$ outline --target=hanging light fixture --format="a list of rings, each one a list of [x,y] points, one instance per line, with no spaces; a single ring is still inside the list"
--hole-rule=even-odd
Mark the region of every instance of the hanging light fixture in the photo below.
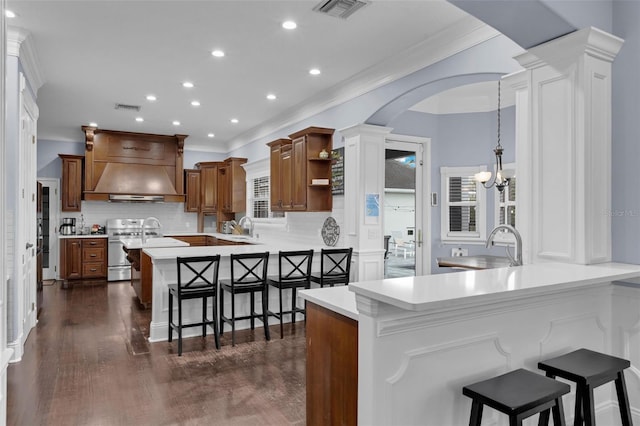
[[[491,181],[492,173],[489,171],[485,171],[477,173],[473,177],[487,189],[495,186],[501,193],[507,185],[508,187],[510,176],[503,170],[502,163],[503,148],[501,145],[501,136],[500,132],[501,122],[501,83],[498,79],[498,91],[497,102],[498,106],[497,111],[497,145],[493,151],[495,155],[495,175]]]

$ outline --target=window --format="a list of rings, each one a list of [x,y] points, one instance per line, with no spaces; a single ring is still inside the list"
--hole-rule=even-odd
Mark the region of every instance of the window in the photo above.
[[[507,175],[512,176],[509,181],[509,185],[501,192],[499,191],[495,191],[495,215],[494,222],[495,226],[506,224],[516,227],[516,188],[515,167],[515,163],[512,163],[503,165],[503,170],[508,171]],[[494,241],[499,242],[515,242],[515,237],[510,233],[505,232],[497,235]]]
[[[475,241],[484,242],[486,235],[485,213],[486,209],[483,187],[473,178],[476,172],[483,171],[485,167],[441,167],[441,192],[442,196],[441,211],[441,241],[458,242],[464,242]]]
[[[271,218],[284,217],[284,212],[270,212],[270,180],[269,176],[262,176],[252,179],[252,190],[249,198],[249,203],[251,210],[249,215],[253,218]]]

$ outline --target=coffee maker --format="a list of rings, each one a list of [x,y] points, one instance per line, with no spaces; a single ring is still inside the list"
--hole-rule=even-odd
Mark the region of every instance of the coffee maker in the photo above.
[[[74,218],[63,218],[62,220],[62,224],[59,229],[59,233],[62,235],[75,235],[76,231],[76,228],[75,223],[76,219]]]

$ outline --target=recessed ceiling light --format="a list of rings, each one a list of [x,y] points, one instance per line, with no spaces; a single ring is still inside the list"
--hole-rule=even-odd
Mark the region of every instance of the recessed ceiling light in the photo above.
[[[314,75],[318,75],[322,72],[319,69],[315,68],[309,70],[309,74]]]
[[[134,119],[138,122],[142,122],[145,120],[141,117],[137,117]]]
[[[91,127],[98,127],[98,124],[94,122],[90,122],[89,125]]]
[[[181,125],[180,121],[175,120],[171,123],[175,126],[177,126]]]
[[[289,21],[285,21],[281,24],[284,29],[291,30],[297,28],[297,24],[293,21],[287,20]]]
[[[208,136],[210,138],[214,138],[215,136],[215,134],[213,133],[208,133],[207,137]]]
[[[231,123],[236,124],[240,121],[236,118],[232,118],[230,121]]]
[[[182,83],[183,87],[188,88],[193,88],[194,86],[194,84],[192,82],[186,81]]]
[[[5,16],[8,18],[15,18],[17,15],[16,16],[15,12],[9,10],[5,10]]]
[[[269,100],[276,100],[277,98],[278,97],[274,94],[270,93],[271,94],[267,94],[266,97]]]
[[[211,51],[212,56],[217,57],[224,57],[225,55],[224,51],[218,49]]]
[[[147,94],[146,99],[149,101],[156,101],[157,99],[155,95],[150,95],[152,94],[148,95]]]
[[[195,100],[191,102],[191,105],[195,107],[196,107],[200,106],[200,102],[196,100]]]

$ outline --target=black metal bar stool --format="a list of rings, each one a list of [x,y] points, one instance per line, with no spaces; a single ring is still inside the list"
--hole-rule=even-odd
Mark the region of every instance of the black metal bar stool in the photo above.
[[[536,414],[540,413],[539,423],[545,418],[548,422],[549,411],[553,411],[554,425],[559,426],[564,426],[565,424],[562,402],[562,395],[569,393],[570,389],[569,385],[524,369],[518,369],[508,373],[463,387],[463,394],[472,399],[472,405],[469,426],[481,426],[482,415],[484,404],[509,416],[509,422],[510,426],[522,425],[524,419]]]
[[[576,397],[574,425],[580,425],[595,426],[595,413],[593,392],[595,388],[614,380],[616,389],[621,417],[623,426],[632,426],[632,421],[623,370],[630,366],[630,361],[582,348],[564,355],[539,362],[538,368],[546,372],[547,376],[552,378],[559,377],[576,383]]]
[[[202,326],[202,336],[206,337],[206,325],[211,325],[213,329],[216,348],[220,349],[216,310],[217,300],[218,273],[220,258],[220,254],[215,256],[177,257],[177,284],[168,285],[169,294],[168,309],[168,342],[172,341],[174,329],[178,334],[178,355],[182,356],[182,329],[187,327]],[[202,299],[202,322],[184,324],[182,311],[183,307],[183,300]],[[178,324],[174,323],[173,316],[173,299],[177,297],[178,311]],[[210,296],[212,300],[212,320],[207,319],[207,300]]]
[[[286,313],[291,315],[291,322],[295,324],[296,318],[296,313],[300,313],[306,315],[305,309],[297,307],[296,289],[303,288],[309,289],[310,285],[310,278],[313,255],[313,250],[304,250],[300,251],[279,251],[278,276],[268,276],[267,281],[269,285],[278,288],[279,294],[279,312],[268,311],[269,315],[279,319],[280,323],[280,334],[283,339],[283,317]],[[283,289],[291,289],[291,310],[283,310]],[[268,299],[268,286],[267,288],[267,301]]]
[[[321,249],[321,267],[319,272],[311,275],[311,281],[320,284],[321,287],[328,286],[332,287],[337,284],[348,285],[349,283],[352,252],[353,248],[347,248],[343,249]]]

